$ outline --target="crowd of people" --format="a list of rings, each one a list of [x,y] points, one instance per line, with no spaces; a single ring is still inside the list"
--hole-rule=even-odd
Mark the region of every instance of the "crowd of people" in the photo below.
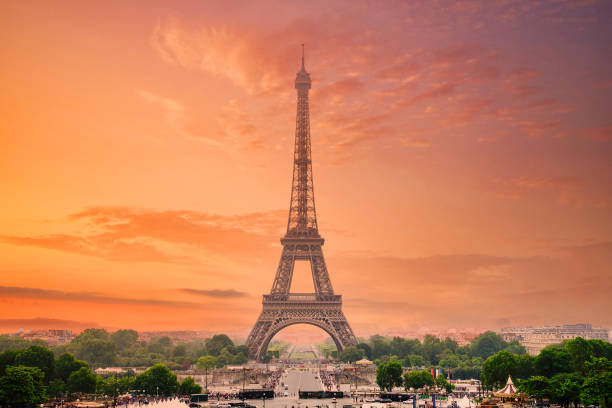
[[[91,401],[84,402],[80,398],[73,401],[58,400],[56,401],[50,402],[44,405],[45,407],[54,408],[75,408],[84,406],[84,404],[90,407],[97,406],[101,408],[120,407],[137,407],[146,405],[153,407],[159,403],[164,403],[178,398],[174,396],[170,397],[165,397],[129,395],[125,395],[117,398],[118,399]]]
[[[327,391],[337,390],[337,387],[336,382],[333,375],[329,373],[329,371],[321,369],[319,371],[319,375],[322,382]]]
[[[282,369],[278,369],[276,370],[270,374],[263,386],[264,389],[275,389],[281,377],[284,370]]]

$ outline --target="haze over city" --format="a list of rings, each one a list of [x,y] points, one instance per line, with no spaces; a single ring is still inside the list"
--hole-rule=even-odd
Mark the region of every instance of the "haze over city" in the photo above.
[[[611,2],[554,0],[535,2],[508,1],[490,2],[233,2],[147,2],[147,7],[123,2],[4,2],[0,7],[2,29],[0,183],[3,193],[0,220],[0,330],[92,327],[223,332],[246,338],[261,309],[261,295],[270,292],[282,247],[279,241],[286,231],[295,133],[295,74],[300,68],[301,44],[305,42],[305,63],[312,80],[310,107],[313,167],[318,219],[327,266],[335,291],[343,296],[343,310],[356,335],[499,329],[504,326],[583,323],[612,328],[612,123],[608,112],[612,102]],[[312,292],[310,269],[297,265],[292,292]],[[299,328],[286,330],[286,337],[312,336],[326,336],[321,330]]]

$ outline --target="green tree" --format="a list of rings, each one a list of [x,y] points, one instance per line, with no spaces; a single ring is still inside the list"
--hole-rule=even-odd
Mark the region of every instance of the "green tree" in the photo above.
[[[172,357],[175,359],[183,359],[185,358],[187,353],[186,346],[182,344],[178,344],[180,345],[175,346],[172,351]]]
[[[474,339],[470,344],[471,356],[475,356],[479,357],[484,360],[507,347],[508,343],[504,341],[502,337],[495,333],[491,331],[487,331]]]
[[[425,360],[434,365],[438,365],[440,359],[445,349],[445,347],[441,340],[437,337],[430,335],[426,335],[423,341],[422,349]]]
[[[534,357],[528,354],[523,354],[518,356],[517,357],[517,363],[516,370],[515,374],[518,379],[526,379],[534,375],[535,375],[534,361],[535,359]]]
[[[357,346],[356,347],[363,350],[365,355],[368,359],[371,359],[372,357],[372,350],[370,346],[366,343],[360,342],[362,343],[357,344]]]
[[[585,368],[585,363],[590,360],[593,354],[593,348],[591,343],[580,337],[568,340],[565,345],[565,349],[569,357],[569,367],[571,371],[576,371],[584,374]]]
[[[612,343],[598,339],[588,340],[588,341],[591,346],[593,353],[593,357],[599,358],[603,357],[609,359],[607,360],[612,360]]]
[[[523,346],[517,341],[515,340],[511,342],[508,345],[504,350],[517,355],[522,355],[526,354],[526,350],[524,346]]]
[[[458,367],[461,363],[461,361],[458,356],[454,355],[455,354],[451,354],[447,356],[440,360],[439,364],[441,367],[452,368]]]
[[[52,380],[47,388],[47,392],[48,396],[53,397],[57,397],[61,396],[66,393],[67,389],[66,382],[58,378],[57,378],[53,380]]]
[[[554,376],[550,381],[550,388],[552,401],[566,407],[571,403],[576,404],[580,403],[580,391],[583,381],[582,376],[578,373],[561,373]]]
[[[110,339],[115,345],[118,352],[121,353],[126,350],[133,346],[137,343],[139,335],[135,330],[127,330],[119,330],[115,332],[110,335]]]
[[[363,358],[365,353],[364,353],[363,349],[359,348],[355,346],[347,346],[340,354],[339,359],[344,362],[352,363],[359,360]]]
[[[388,341],[382,336],[378,335],[374,335],[370,337],[370,341],[372,349],[372,358],[376,359],[381,357],[385,355],[389,355],[391,349]]]
[[[392,391],[393,387],[402,385],[402,367],[400,362],[394,359],[392,359],[386,363],[382,363],[378,366],[377,370],[376,381],[379,386],[382,390]]]
[[[53,352],[45,347],[37,346],[32,346],[25,350],[24,350],[17,355],[15,359],[15,364],[31,367],[37,367],[43,371],[44,375],[44,383],[48,385],[54,374],[55,368],[55,360]]]
[[[198,394],[202,392],[202,387],[198,384],[196,384],[193,377],[189,376],[188,375],[180,384],[179,389],[179,393],[183,395]]]
[[[482,366],[482,380],[487,387],[500,388],[506,383],[508,376],[514,376],[517,370],[518,361],[517,360],[517,356],[506,351],[502,350],[491,356],[486,359]]]
[[[539,376],[544,376],[549,378],[559,373],[570,371],[570,358],[569,354],[566,350],[552,345],[554,346],[548,346],[541,350],[538,356],[535,358],[534,365],[536,371]]]
[[[435,386],[440,389],[445,389],[446,387],[447,381],[445,377],[441,372],[435,379],[434,382]]]
[[[243,365],[247,363],[248,362],[248,358],[243,354],[242,353],[238,353],[233,356],[232,363],[236,365]]]
[[[247,357],[249,356],[249,350],[247,346],[243,344],[242,345],[236,346],[235,349],[235,354],[242,354]]]
[[[518,389],[538,401],[542,401],[542,399],[551,397],[551,392],[550,383],[549,379],[543,376],[533,376],[528,379],[520,382]]]
[[[425,360],[422,355],[415,354],[411,354],[405,357],[405,366],[412,367],[423,367],[425,364]]]
[[[585,405],[598,404],[604,408],[610,407],[612,403],[612,361],[605,358],[594,358],[590,361],[585,363],[585,379],[580,394],[580,398]]]
[[[159,395],[171,395],[176,393],[178,384],[177,381],[177,376],[166,366],[162,364],[157,364],[137,376],[135,381],[135,385],[137,389],[145,390],[146,393],[153,395],[159,391]]]
[[[426,386],[431,386],[434,384],[434,380],[430,372],[426,370],[422,370],[418,371],[410,371],[404,374],[404,387],[407,392],[411,387],[415,390],[422,388]]]
[[[4,407],[34,407],[46,400],[45,389],[43,385],[44,374],[42,370],[37,367],[15,366],[9,366],[5,370],[5,374],[0,379],[0,405]]]
[[[82,343],[82,342],[94,339],[109,340],[109,333],[104,329],[93,328],[89,328],[84,330],[77,336],[73,339],[72,343]]]
[[[0,335],[0,352],[4,352],[8,350],[14,350],[23,349],[27,348],[30,344],[25,340],[19,337],[10,336],[6,335]]]
[[[206,341],[206,350],[208,354],[215,356],[220,356],[222,349],[227,349],[231,355],[234,348],[234,344],[228,336],[224,334],[219,334],[214,336]]]
[[[109,366],[114,363],[116,355],[116,348],[114,343],[109,340],[105,340],[97,338],[92,338],[80,342],[77,353],[77,357],[86,361],[95,366]]]
[[[217,358],[211,355],[206,355],[199,358],[196,363],[197,368],[202,370],[203,369],[211,369],[215,367]]]
[[[72,354],[68,353],[64,353],[57,359],[56,364],[56,377],[60,379],[64,382],[67,381],[70,374],[78,370],[83,367],[89,367],[87,363],[81,360],[76,360]]]
[[[6,367],[12,365],[16,365],[15,362],[17,355],[23,350],[7,350],[1,353],[0,354],[0,376],[4,375],[5,369]]]
[[[69,392],[73,393],[77,392],[88,393],[94,393],[96,390],[97,378],[95,374],[87,367],[82,367],[69,375],[67,383],[67,388]]]

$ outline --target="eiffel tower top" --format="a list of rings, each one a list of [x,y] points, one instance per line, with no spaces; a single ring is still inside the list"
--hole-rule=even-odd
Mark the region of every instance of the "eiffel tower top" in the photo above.
[[[304,47],[302,43],[302,61],[301,70],[296,74],[295,87],[297,91],[297,109],[292,188],[286,238],[313,238],[320,239],[316,216],[312,169],[309,109],[308,91],[311,87],[310,74],[305,70],[304,55]]]
[[[304,48],[304,44],[302,44],[302,52],[301,69],[296,75],[295,87],[299,90],[302,87],[310,89],[311,85],[310,75],[305,69]],[[299,110],[299,105],[298,108]]]

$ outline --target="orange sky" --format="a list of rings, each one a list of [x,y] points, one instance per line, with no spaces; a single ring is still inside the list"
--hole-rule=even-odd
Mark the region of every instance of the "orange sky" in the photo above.
[[[156,2],[4,1],[0,7],[0,89],[0,183],[2,190],[0,221],[0,329],[103,326],[113,328],[226,331],[246,336],[260,311],[260,295],[270,290],[279,258],[289,202],[296,99],[293,81],[299,66],[300,43],[306,42],[306,65],[312,76],[311,109],[315,196],[326,259],[335,290],[343,295],[345,312],[357,335],[427,328],[497,328],[511,324],[556,324],[585,322],[612,327],[612,123],[609,112],[612,101],[611,3],[602,1],[503,1],[495,2],[465,1],[407,2],[231,2]],[[295,290],[308,290],[307,274],[299,267]]]

